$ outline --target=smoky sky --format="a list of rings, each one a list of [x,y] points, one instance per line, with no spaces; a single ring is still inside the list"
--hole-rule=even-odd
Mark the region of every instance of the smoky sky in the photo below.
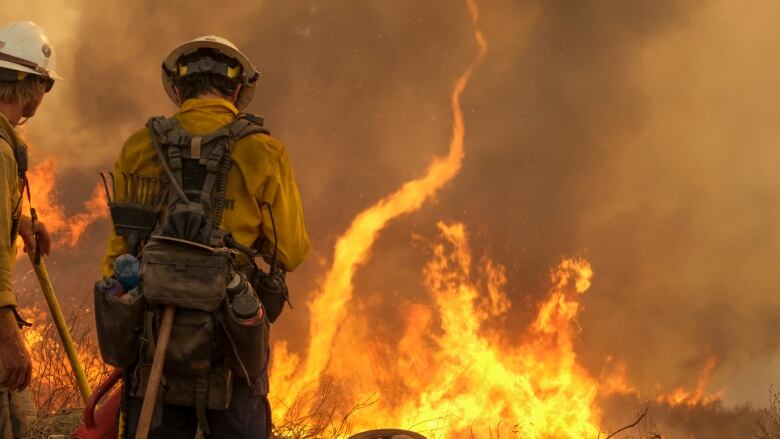
[[[769,385],[777,382],[780,344],[777,260],[780,255],[777,115],[780,39],[770,18],[779,7],[763,0],[750,7],[728,1],[545,1],[500,0],[480,2],[481,26],[490,47],[463,96],[466,154],[461,174],[420,211],[390,223],[375,246],[371,261],[356,274],[356,296],[378,292],[386,297],[383,325],[401,325],[405,305],[426,300],[420,274],[427,254],[413,236],[433,237],[437,220],[465,222],[476,253],[506,266],[512,309],[502,322],[518,335],[548,288],[548,271],[565,255],[588,258],[597,274],[585,297],[577,350],[585,366],[598,377],[607,354],[627,363],[629,379],[641,388],[692,386],[709,356],[719,359],[708,391],[726,389],[726,402],[763,401]],[[91,192],[97,171],[109,168],[123,140],[152,116],[174,112],[160,85],[160,63],[171,48],[198,35],[215,34],[230,38],[253,60],[262,74],[257,96],[248,110],[265,116],[268,128],[288,147],[300,188],[313,248],[309,261],[290,277],[295,308],[276,325],[274,335],[302,350],[307,332],[306,295],[328,268],[334,241],[360,211],[422,172],[433,157],[446,153],[451,127],[449,97],[453,83],[477,53],[465,1],[390,1],[182,2],[82,2],[35,2],[0,12],[1,21],[30,18],[50,28],[65,77],[26,129],[41,158],[54,153],[60,160],[63,203],[74,212]],[[59,290],[80,298],[87,294],[84,278],[95,275],[108,226],[96,223],[78,249],[53,257]]]

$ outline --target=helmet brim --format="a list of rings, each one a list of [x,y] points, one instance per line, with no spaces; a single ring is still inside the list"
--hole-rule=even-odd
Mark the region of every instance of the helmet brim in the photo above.
[[[31,68],[27,67],[8,61],[0,60],[0,68],[23,72],[33,74],[39,76],[45,76]],[[49,78],[56,80],[62,80],[64,79],[55,72],[56,71],[51,70],[47,70]]]

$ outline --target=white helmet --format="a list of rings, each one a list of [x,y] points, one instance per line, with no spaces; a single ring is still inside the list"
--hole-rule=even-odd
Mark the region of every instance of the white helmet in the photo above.
[[[251,101],[255,93],[256,83],[259,78],[259,73],[249,59],[230,41],[224,38],[211,35],[196,38],[177,47],[167,56],[162,65],[162,79],[165,90],[169,97],[177,104],[177,97],[173,87],[175,78],[196,72],[189,71],[188,66],[178,64],[179,60],[184,56],[191,54],[200,49],[212,49],[228,57],[238,61],[240,68],[233,68],[223,65],[204,64],[206,68],[213,67],[222,69],[218,72],[230,78],[241,77],[241,83],[242,87],[237,97],[236,106],[239,110],[244,109]],[[204,71],[201,67],[200,72]]]
[[[14,22],[0,28],[0,68],[42,76],[51,79],[63,79],[55,72],[56,62],[55,52],[44,29],[32,21]],[[20,79],[25,76],[21,74]]]

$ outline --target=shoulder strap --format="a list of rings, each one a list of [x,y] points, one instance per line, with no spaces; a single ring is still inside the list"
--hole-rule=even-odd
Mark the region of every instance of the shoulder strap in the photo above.
[[[14,138],[9,133],[4,130],[0,129],[0,137],[8,143],[13,151],[17,167],[19,177],[24,181],[28,167],[28,157],[26,145],[15,142]]]
[[[14,137],[9,133],[0,128],[0,137],[8,143],[12,149],[17,167],[18,176],[21,181],[20,195],[15,207],[11,213],[11,225],[10,238],[11,242],[15,241],[18,235],[21,222],[20,213],[21,211],[20,206],[26,193],[29,205],[32,228],[34,230],[37,219],[36,209],[32,205],[30,188],[26,173],[28,169],[28,156],[26,144],[20,142],[16,142]],[[33,262],[37,266],[40,262],[41,255],[39,246],[37,245],[38,235],[35,235],[36,245],[35,254]]]
[[[175,118],[153,117],[147,123],[153,146],[159,158],[164,171],[180,198],[185,202],[191,202],[184,191],[182,179],[183,157],[182,153],[184,148],[189,148],[190,158],[197,158],[206,168],[207,173],[200,193],[200,203],[205,204],[213,213],[213,225],[215,230],[220,227],[224,211],[228,177],[232,164],[231,154],[236,142],[240,139],[256,133],[271,134],[268,130],[262,126],[263,120],[257,116],[241,113],[236,119],[219,130],[203,136],[194,136],[183,129]],[[202,146],[215,144],[202,156]],[[167,145],[167,152],[163,151],[161,144]]]
[[[229,172],[232,166],[231,153],[234,146],[237,141],[243,138],[256,133],[270,134],[270,131],[262,126],[264,120],[260,117],[246,113],[240,113],[234,121],[215,134],[224,135],[228,137],[226,144],[227,150],[222,158],[214,202],[215,211],[214,218],[214,223],[216,228],[220,228],[224,211],[228,177]]]
[[[262,117],[248,113],[240,113],[237,117],[234,126],[236,126],[235,136],[238,138],[242,138],[252,134],[261,133],[270,135],[270,131],[264,127],[264,120]]]
[[[149,130],[152,144],[159,158],[164,171],[169,180],[172,187],[176,190],[178,194],[185,202],[189,203],[190,201],[181,186],[180,181],[180,168],[179,171],[179,178],[177,179],[170,166],[160,146],[160,142],[157,134],[160,133],[160,125],[164,125],[167,124],[168,119],[161,117],[151,117],[147,123],[147,127]]]

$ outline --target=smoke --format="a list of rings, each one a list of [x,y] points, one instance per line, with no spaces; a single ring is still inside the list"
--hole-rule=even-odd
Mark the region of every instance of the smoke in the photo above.
[[[726,403],[764,402],[767,386],[778,381],[780,295],[775,294],[780,276],[773,263],[780,258],[780,183],[776,102],[780,102],[780,41],[773,18],[780,7],[767,0],[760,0],[751,8],[728,1],[499,1],[481,4],[481,22],[491,49],[465,94],[466,156],[461,174],[424,210],[390,226],[375,247],[373,261],[357,273],[355,309],[366,309],[360,298],[384,297],[383,308],[404,312],[403,304],[423,300],[420,269],[426,256],[413,237],[434,235],[438,219],[462,221],[476,233],[485,252],[506,266],[512,313],[507,324],[520,329],[533,317],[537,291],[545,291],[548,270],[564,255],[587,257],[596,273],[581,320],[580,357],[597,376],[607,355],[626,362],[630,382],[646,389],[692,386],[709,357],[718,359],[709,390],[724,389]],[[150,116],[174,112],[159,83],[159,64],[173,46],[204,33],[230,37],[263,72],[257,97],[248,110],[265,116],[269,129],[287,145],[295,167],[314,248],[310,261],[291,277],[295,310],[285,315],[273,334],[301,350],[307,340],[306,292],[312,291],[330,260],[334,241],[356,214],[409,179],[420,176],[432,157],[445,152],[450,130],[448,98],[453,82],[476,51],[464,2],[373,1],[309,2],[170,1],[104,2],[86,0],[53,2],[37,0],[3,7],[0,21],[30,18],[49,28],[66,81],[57,84],[26,132],[38,150],[32,160],[57,155],[61,169],[63,203],[74,212],[91,196],[98,170],[108,170],[124,139]],[[89,292],[83,277],[95,276],[108,227],[103,223],[91,227],[75,254],[53,256],[59,290],[79,300]]]

